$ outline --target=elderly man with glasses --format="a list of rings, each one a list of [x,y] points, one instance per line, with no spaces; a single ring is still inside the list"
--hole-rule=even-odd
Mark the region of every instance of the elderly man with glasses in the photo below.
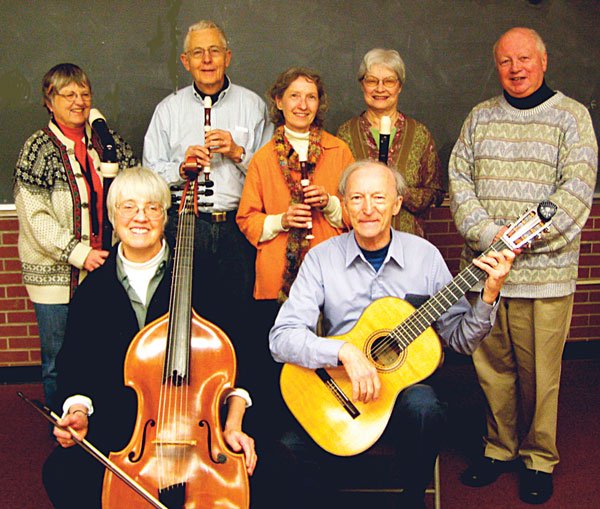
[[[226,73],[231,61],[232,55],[224,30],[212,21],[202,20],[190,26],[184,40],[181,62],[193,79],[193,84],[169,95],[157,106],[145,136],[143,155],[144,165],[152,169],[167,181],[176,194],[190,168],[205,171],[209,166],[212,195],[199,197],[199,217],[196,222],[193,290],[198,313],[224,330],[235,345],[239,362],[238,379],[257,395],[257,409],[261,406],[260,388],[256,386],[265,371],[265,364],[271,362],[266,339],[267,326],[262,338],[254,321],[252,295],[254,276],[255,250],[238,228],[235,219],[246,176],[247,166],[255,152],[271,138],[273,131],[265,102],[255,93],[231,82]],[[177,222],[176,205],[169,212],[170,219],[165,232],[168,243],[172,243]]]

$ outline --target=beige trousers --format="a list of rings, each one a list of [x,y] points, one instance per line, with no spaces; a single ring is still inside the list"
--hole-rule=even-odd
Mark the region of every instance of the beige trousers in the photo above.
[[[528,469],[551,473],[559,460],[556,439],[558,400],[562,355],[571,320],[573,304],[573,294],[564,297],[543,299],[501,298],[496,322],[490,334],[472,356],[478,378],[487,400],[487,436],[485,440],[485,456],[504,461],[520,458]]]

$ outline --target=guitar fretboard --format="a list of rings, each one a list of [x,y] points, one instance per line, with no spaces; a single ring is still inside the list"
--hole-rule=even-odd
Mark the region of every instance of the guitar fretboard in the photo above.
[[[472,263],[464,269],[449,283],[437,293],[430,298],[390,333],[389,335],[399,346],[402,351],[407,347],[463,296],[478,282],[485,277],[486,273]],[[484,256],[491,251],[499,251],[509,246],[504,241],[500,239],[484,252],[480,257]]]

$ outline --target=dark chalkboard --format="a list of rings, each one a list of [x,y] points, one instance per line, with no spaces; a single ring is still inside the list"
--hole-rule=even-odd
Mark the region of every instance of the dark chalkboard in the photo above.
[[[548,84],[589,106],[598,134],[600,127],[597,101],[600,93],[600,2],[596,0],[461,0],[457,1],[437,0],[308,0],[286,1],[264,0],[229,0],[214,2],[183,0],[80,1],[68,0],[29,1],[0,0],[2,19],[0,66],[0,204],[12,203],[12,173],[17,154],[28,136],[47,123],[48,115],[41,105],[40,79],[51,66],[61,62],[75,62],[89,74],[94,90],[94,105],[104,113],[109,125],[123,135],[141,157],[144,134],[156,104],[173,90],[192,82],[178,60],[187,26],[202,18],[213,19],[226,29],[234,55],[229,71],[232,80],[263,95],[278,73],[291,65],[309,66],[321,71],[332,103],[325,127],[334,133],[340,123],[364,109],[355,75],[364,52],[379,45],[399,50],[407,65],[407,81],[400,97],[400,109],[423,122],[432,130],[445,165],[465,116],[475,104],[500,92],[491,57],[492,44],[503,31],[518,24],[537,29],[547,43],[549,57]]]

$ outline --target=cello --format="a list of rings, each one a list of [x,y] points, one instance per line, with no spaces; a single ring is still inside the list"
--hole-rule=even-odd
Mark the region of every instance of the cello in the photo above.
[[[199,316],[192,308],[192,278],[195,222],[197,213],[198,179],[189,177],[181,199],[168,313],[143,328],[130,344],[125,360],[124,383],[135,390],[138,400],[138,411],[134,431],[128,445],[119,452],[112,452],[109,457],[112,462],[126,472],[170,509],[249,508],[249,484],[243,453],[235,453],[228,448],[223,438],[220,409],[228,392],[233,389],[236,370],[235,352],[229,339],[221,329]],[[102,493],[102,509],[124,508],[134,509],[152,506],[108,469],[105,474]]]

